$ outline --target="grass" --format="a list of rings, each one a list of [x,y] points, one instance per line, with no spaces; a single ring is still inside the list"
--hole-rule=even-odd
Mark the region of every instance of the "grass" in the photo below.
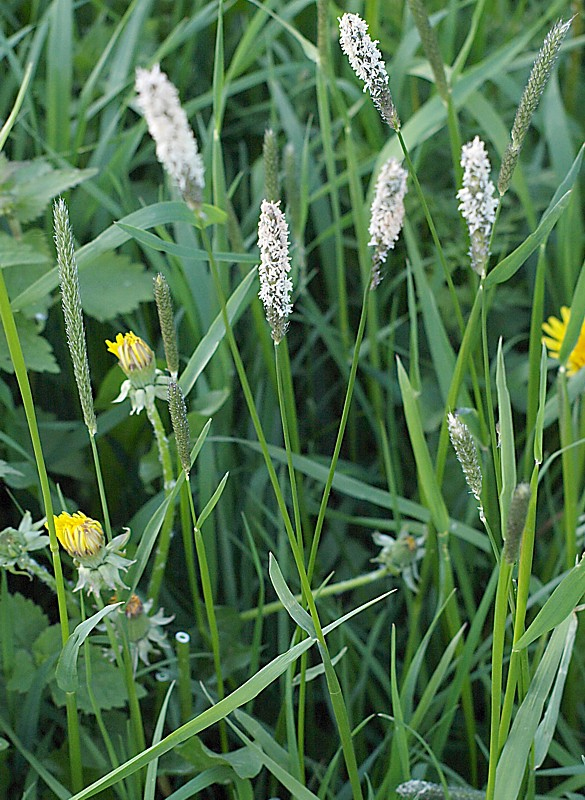
[[[2,5],[1,159],[0,306],[5,342],[0,349],[0,575],[0,796],[24,798],[286,797],[311,798],[530,798],[583,796],[583,636],[576,611],[585,593],[583,546],[585,416],[582,409],[584,340],[585,280],[580,173],[583,135],[582,16],[575,16],[530,123],[514,174],[497,210],[485,276],[470,269],[468,229],[458,210],[461,146],[478,136],[484,141],[496,182],[524,87],[548,30],[573,13],[565,2],[413,2],[422,42],[408,3],[365,2],[341,9],[325,2],[74,3],[58,0]],[[135,69],[159,63],[178,90],[205,163],[203,206],[186,203],[159,163],[134,91]],[[95,435],[85,427],[65,330],[53,239],[52,200],[62,195],[69,211],[97,422]],[[279,200],[289,226],[293,311],[285,338],[275,347],[258,295],[257,219],[264,199]],[[106,536],[95,557],[116,562],[116,536],[131,530],[115,606],[110,589],[74,592],[79,564],[59,544],[61,512],[80,512],[101,523]],[[339,47],[337,18],[347,10],[362,15],[386,62],[401,130],[385,125]],[[379,169],[391,155],[409,169],[403,232],[384,264],[384,280],[371,292],[370,208]],[[114,404],[125,376],[103,341],[131,331],[148,343],[157,359],[159,397],[131,416],[129,399]],[[190,439],[176,444],[166,400],[165,355],[151,280],[161,272],[170,290]],[[467,425],[467,452],[477,456],[483,486],[473,497],[449,437],[449,411]],[[572,308],[556,360],[542,350],[542,322]],[[503,537],[518,529],[518,552],[503,554]]]

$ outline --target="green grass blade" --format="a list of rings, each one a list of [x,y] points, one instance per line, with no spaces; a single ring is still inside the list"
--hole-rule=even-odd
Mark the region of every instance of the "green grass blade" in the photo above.
[[[516,643],[513,649],[521,650],[552,629],[562,624],[572,613],[574,609],[579,603],[585,593],[585,556],[580,561],[563,579],[553,592],[529,627]]]
[[[104,607],[76,627],[69,637],[60,655],[55,672],[55,677],[60,688],[65,692],[75,692],[78,685],[77,662],[80,647],[94,628],[104,617],[112,612],[123,603],[119,602]]]
[[[494,795],[498,800],[517,800],[530,751],[541,717],[543,708],[555,678],[571,626],[571,617],[567,617],[554,631],[524,699],[516,714],[513,725],[497,765]]]

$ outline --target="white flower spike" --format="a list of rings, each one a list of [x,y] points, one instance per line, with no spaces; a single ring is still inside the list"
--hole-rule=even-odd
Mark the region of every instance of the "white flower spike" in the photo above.
[[[150,134],[155,141],[157,158],[177,186],[187,204],[195,208],[200,207],[204,185],[204,165],[197,147],[197,142],[188,122],[186,114],[180,103],[178,92],[165,73],[161,71],[159,64],[155,64],[151,70],[137,68],[135,86],[138,96],[138,104],[144,114]]]

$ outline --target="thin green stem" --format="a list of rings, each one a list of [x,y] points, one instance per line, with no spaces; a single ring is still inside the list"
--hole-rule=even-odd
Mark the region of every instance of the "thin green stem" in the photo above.
[[[360,350],[365,330],[368,307],[369,286],[365,286],[361,313],[346,392],[344,403],[336,440],[327,478],[323,492],[320,507],[312,541],[307,573],[310,583],[313,574],[328,501],[342,444],[349,413],[359,361]]]
[[[198,523],[191,492],[189,492],[189,503],[193,525],[193,533],[198,560],[204,601],[206,612],[217,684],[218,699],[223,699],[225,695],[221,661],[219,634],[213,601],[213,593],[206,553],[204,541]],[[228,752],[228,744],[226,727],[223,721],[219,728],[222,752]]]
[[[496,593],[493,629],[492,656],[491,705],[490,740],[490,748],[486,800],[494,800],[496,769],[500,753],[499,738],[504,648],[505,640],[505,628],[508,606],[507,600],[512,576],[512,567],[504,559],[500,559],[500,568]]]
[[[112,536],[112,532],[107,499],[104,486],[103,477],[95,436],[89,431],[90,441],[94,463],[95,470],[103,517],[107,540],[111,542]]]
[[[299,577],[304,598],[314,625],[320,651],[323,659],[329,694],[338,728],[346,765],[355,800],[362,800],[362,793],[347,711],[340,686],[332,666],[304,563],[302,552],[299,547],[274,467],[271,460],[262,426],[259,418],[245,370],[229,320],[226,303],[215,258],[205,229],[201,226],[201,235],[209,260],[211,272],[220,304],[222,317],[229,345],[247,405],[259,442],[276,499],[285,527]],[[362,311],[362,318],[360,328],[362,339],[365,323],[365,311]],[[355,367],[357,370],[357,356],[354,354]]]
[[[69,638],[69,624],[67,610],[66,592],[59,553],[59,546],[56,534],[50,486],[41,444],[34,403],[26,366],[2,270],[0,270],[0,314],[10,354],[21,395],[37,468],[50,542],[49,546],[51,554],[56,584],[59,620],[63,646]],[[80,734],[76,698],[74,693],[66,693],[66,702],[68,738],[72,789],[76,792],[83,787],[83,774],[80,750]]]
[[[157,603],[167,562],[174,516],[174,504],[168,507],[158,539],[148,590],[148,598],[153,600],[153,604]],[[166,497],[172,490],[175,480],[171,457],[166,433],[154,401],[146,403],[146,409],[148,417],[153,429],[159,454],[159,459],[162,469],[164,493]]]
[[[514,645],[524,633],[532,567],[534,546],[539,467],[535,464],[531,479],[531,498],[522,538],[519,565],[513,640]],[[527,660],[527,649],[519,651],[512,650],[501,717],[499,733],[499,749],[503,748],[510,726],[513,710],[515,692],[519,677],[519,671],[522,660]]]

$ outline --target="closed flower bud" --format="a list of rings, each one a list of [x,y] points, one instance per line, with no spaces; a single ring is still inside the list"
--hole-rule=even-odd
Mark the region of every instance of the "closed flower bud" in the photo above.
[[[172,379],[176,380],[178,373],[179,365],[179,361],[176,332],[175,329],[172,302],[169,286],[163,275],[159,272],[154,279],[154,294],[159,320],[167,367]]]
[[[522,536],[526,520],[531,494],[530,484],[524,482],[517,485],[512,496],[507,518],[506,533],[503,554],[505,560],[508,564],[512,564],[517,560],[520,548]]]
[[[175,433],[175,439],[177,451],[182,467],[187,477],[189,476],[190,468],[190,433],[186,406],[183,394],[177,382],[171,381],[168,387],[168,398],[170,415],[173,429]]]

